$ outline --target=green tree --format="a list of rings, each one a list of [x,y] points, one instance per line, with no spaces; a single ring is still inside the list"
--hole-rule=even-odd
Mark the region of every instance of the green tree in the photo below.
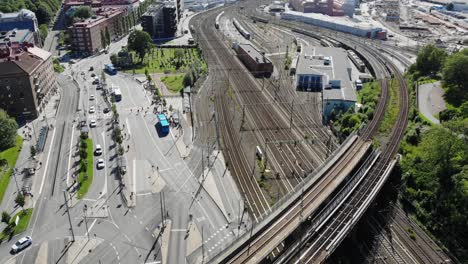
[[[191,75],[188,71],[184,76],[183,81],[183,86],[185,87],[192,86],[192,80]]]
[[[101,43],[101,48],[105,48],[106,46],[106,39],[103,31],[101,29],[100,33]]]
[[[446,57],[446,52],[438,48],[433,45],[428,45],[424,47],[419,51],[416,62],[416,70],[422,75],[426,75],[435,76],[441,68]]]
[[[39,24],[48,24],[51,20],[53,16],[53,12],[54,13],[47,4],[43,2],[39,2],[39,3],[35,12],[37,19]]]
[[[15,199],[15,203],[17,203],[20,207],[24,207],[25,203],[25,196],[23,194],[19,193],[16,197]]]
[[[16,122],[13,118],[10,118],[6,112],[0,108],[0,151],[14,146],[17,133],[18,126]]]
[[[106,46],[109,46],[111,42],[111,39],[110,34],[107,26],[105,29],[105,34]]]
[[[1,217],[1,222],[8,224],[9,224],[11,218],[10,214],[6,211],[3,211]]]
[[[135,30],[129,35],[128,42],[128,49],[134,51],[138,54],[139,57],[141,62],[142,62],[144,58],[147,53],[152,47],[152,40],[149,34],[146,32],[139,30]]]
[[[77,8],[76,8],[74,13],[73,16],[76,17],[83,19],[84,19],[88,18],[92,16],[92,12],[90,7],[86,6],[81,6]]]
[[[451,11],[455,8],[454,7],[453,3],[450,3],[446,5],[446,10]]]
[[[446,97],[448,101],[458,106],[459,105],[468,99],[468,50],[464,50],[453,54],[447,58],[442,71],[443,83],[446,88]]]
[[[118,66],[118,58],[117,54],[113,53],[110,55],[110,59],[111,63],[115,66]]]
[[[33,157],[35,156],[37,152],[35,147],[33,146],[35,145],[31,145],[30,148],[30,156]]]
[[[39,31],[42,42],[44,42],[47,37],[48,33],[48,28],[46,24],[41,24],[39,28]]]

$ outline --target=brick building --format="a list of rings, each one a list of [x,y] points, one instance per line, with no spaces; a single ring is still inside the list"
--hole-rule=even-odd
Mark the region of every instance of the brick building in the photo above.
[[[71,37],[72,48],[79,53],[88,54],[92,54],[104,48],[102,44],[102,39],[101,35],[108,31],[111,39],[112,40],[123,33],[120,24],[120,19],[125,12],[121,9],[115,8],[109,8],[105,9],[101,9],[97,10],[96,15],[88,19],[75,23],[67,29]]]
[[[57,88],[56,76],[53,68],[52,57],[50,53],[27,43],[14,43],[4,44],[0,44],[0,108],[6,110],[9,115],[19,119],[32,119],[38,117],[42,109],[54,90],[55,92]]]

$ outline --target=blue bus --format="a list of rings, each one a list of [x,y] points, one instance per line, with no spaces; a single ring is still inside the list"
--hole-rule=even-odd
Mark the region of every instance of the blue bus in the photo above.
[[[118,72],[117,71],[114,67],[113,64],[105,64],[105,71],[110,75],[114,75]]]
[[[169,132],[169,123],[165,115],[163,114],[159,114],[157,115],[159,122],[159,127],[161,134],[168,134]]]

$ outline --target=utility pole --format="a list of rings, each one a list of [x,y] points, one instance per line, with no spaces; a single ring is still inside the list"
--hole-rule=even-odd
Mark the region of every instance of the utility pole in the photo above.
[[[89,232],[87,222],[87,215],[86,217],[87,209],[87,205],[85,204],[83,208],[84,218],[86,229],[87,237],[89,242],[90,237],[89,239]]]
[[[20,194],[20,191],[16,176],[17,172],[17,168],[14,168],[13,170],[13,174],[15,182],[17,189],[17,193]]]
[[[72,242],[75,242],[75,238],[72,224],[70,215],[69,210],[68,202],[67,199],[66,194],[66,190],[63,191],[63,192],[66,208],[66,209],[68,216],[69,223],[72,236]]]

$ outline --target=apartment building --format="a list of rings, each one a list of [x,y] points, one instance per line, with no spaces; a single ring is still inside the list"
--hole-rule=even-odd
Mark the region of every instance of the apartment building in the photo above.
[[[177,10],[175,5],[166,3],[157,3],[150,6],[147,12],[143,14],[141,18],[142,22],[142,28],[155,39],[171,38],[174,37],[177,29]]]
[[[27,120],[38,117],[40,113],[52,94],[57,88],[56,76],[53,68],[52,57],[50,53],[46,51],[27,43],[8,43],[10,44],[0,43],[0,108],[6,110],[9,115],[19,119]]]

